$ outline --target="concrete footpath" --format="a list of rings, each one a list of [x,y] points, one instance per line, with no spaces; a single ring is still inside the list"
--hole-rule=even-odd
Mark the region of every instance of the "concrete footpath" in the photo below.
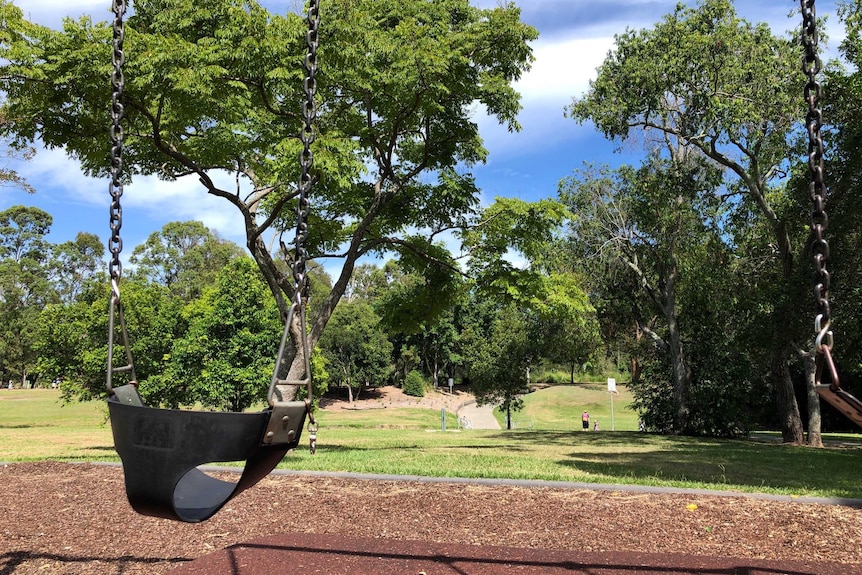
[[[474,400],[465,403],[455,412],[459,418],[463,418],[466,424],[465,427],[469,429],[502,429],[493,414],[493,406],[488,405],[478,406]]]

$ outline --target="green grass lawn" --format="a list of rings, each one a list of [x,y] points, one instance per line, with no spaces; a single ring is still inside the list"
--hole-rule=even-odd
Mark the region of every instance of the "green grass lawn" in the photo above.
[[[725,440],[659,436],[636,433],[637,419],[627,408],[625,392],[615,398],[615,432],[610,431],[610,403],[606,390],[577,386],[559,386],[540,391],[525,397],[526,408],[515,419],[533,419],[533,429],[457,431],[454,416],[450,414],[446,431],[442,431],[439,410],[392,409],[340,412],[319,411],[318,453],[312,457],[304,448],[287,456],[280,466],[289,469],[450,477],[538,479],[582,482],[701,488],[800,495],[862,498],[862,447],[850,440],[840,447],[821,449],[786,446],[763,440]],[[0,395],[0,461],[28,461],[48,459],[67,461],[117,461],[104,403],[96,402],[61,405],[56,390],[1,390]],[[599,433],[579,431],[579,414],[585,407],[603,423]]]
[[[512,417],[515,428],[531,427],[535,430],[559,431],[570,430],[582,431],[581,414],[586,409],[589,413],[591,431],[596,420],[600,421],[600,431],[638,431],[638,416],[630,407],[633,398],[625,386],[617,386],[619,393],[612,395],[608,393],[606,384],[583,384],[553,386],[524,396],[524,409],[518,413],[514,413]],[[506,427],[505,414],[498,411],[495,414],[502,427]]]

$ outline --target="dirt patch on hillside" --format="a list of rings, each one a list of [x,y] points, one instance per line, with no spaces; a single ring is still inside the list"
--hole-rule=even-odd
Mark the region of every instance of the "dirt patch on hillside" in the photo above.
[[[448,412],[455,413],[460,406],[467,402],[474,400],[474,395],[456,386],[450,394],[448,387],[428,390],[423,397],[416,397],[405,394],[402,389],[394,386],[381,387],[363,390],[353,402],[348,401],[348,395],[346,390],[338,388],[328,393],[320,402],[320,408],[328,411],[382,409],[393,408],[412,408],[435,409],[445,408]]]

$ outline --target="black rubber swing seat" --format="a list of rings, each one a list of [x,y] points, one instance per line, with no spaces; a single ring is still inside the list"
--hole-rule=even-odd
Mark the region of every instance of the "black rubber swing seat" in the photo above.
[[[285,402],[257,413],[207,412],[151,408],[144,405],[135,386],[125,385],[114,389],[108,404],[115,446],[123,464],[127,497],[134,510],[140,514],[194,523],[209,519],[231,499],[266,476],[276,467],[288,450],[297,447],[308,409],[304,402]],[[197,467],[206,464],[243,461],[247,464],[237,482],[225,481],[208,475]]]

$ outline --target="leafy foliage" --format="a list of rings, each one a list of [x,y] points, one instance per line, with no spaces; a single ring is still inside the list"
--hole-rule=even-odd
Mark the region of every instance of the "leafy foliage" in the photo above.
[[[795,318],[800,306],[792,287],[797,279],[793,260],[799,251],[795,245],[805,220],[795,220],[793,197],[788,196],[781,180],[787,165],[794,163],[794,133],[803,115],[801,93],[803,80],[799,71],[800,49],[795,39],[776,37],[764,23],[754,25],[738,17],[730,0],[702,0],[695,8],[680,4],[652,28],[616,35],[616,48],[605,60],[585,97],[575,98],[566,112],[580,123],[589,120],[610,139],[621,141],[638,134],[653,148],[668,148],[687,154],[701,156],[723,170],[724,200],[739,219],[761,218],[769,255],[752,273],[761,275],[751,286],[781,286],[763,299],[760,322],[769,335],[760,339],[769,349],[763,366],[774,394],[785,441],[802,442],[802,426],[790,372],[804,337]],[[748,228],[735,228],[743,234],[730,240],[748,241]],[[748,258],[741,249],[735,256]]]
[[[164,225],[161,231],[152,233],[143,244],[135,247],[130,258],[130,263],[136,266],[134,273],[148,280],[164,285],[184,301],[189,301],[200,295],[202,287],[214,282],[216,276],[227,263],[241,255],[241,250],[236,244],[223,240],[199,221],[171,222]]]
[[[392,346],[385,334],[379,327],[379,318],[368,303],[358,302],[343,302],[336,310],[331,322],[331,327],[325,332],[320,342],[320,348],[326,358],[331,383],[347,388],[351,397],[360,393],[363,388],[384,385],[388,376]]]
[[[419,397],[424,397],[425,393],[425,386],[426,384],[424,376],[419,371],[413,370],[408,373],[404,380],[403,389],[404,393],[410,396]]]
[[[237,258],[220,271],[214,290],[207,291],[202,298],[187,306],[183,315],[188,324],[188,331],[171,346],[170,368],[161,381],[164,390],[185,389],[185,401],[193,400],[218,410],[241,411],[264,399],[271,380],[282,326],[274,300],[257,272],[255,263],[250,258]]]
[[[320,44],[321,67],[316,78],[320,102],[314,151],[316,174],[309,250],[314,258],[339,257],[344,265],[310,321],[312,347],[318,341],[344,292],[357,262],[366,255],[408,251],[429,263],[429,273],[442,273],[436,263],[448,260],[434,241],[437,235],[466,225],[475,214],[479,196],[472,176],[459,170],[487,158],[472,111],[479,104],[509,129],[518,129],[519,96],[512,85],[530,65],[536,30],[520,21],[520,11],[512,1],[487,10],[473,7],[465,0],[335,0],[328,4]],[[280,234],[293,226],[298,180],[305,24],[299,14],[272,15],[253,0],[138,0],[125,28],[125,167],[129,178],[148,173],[170,181],[191,174],[202,182],[202,190],[231,204],[246,227],[246,244],[283,314],[292,298],[293,284],[264,241],[264,234]],[[4,92],[2,133],[23,147],[38,138],[49,147],[62,147],[93,176],[108,172],[104,144],[107,140],[106,103],[110,101],[110,28],[87,18],[66,21],[63,31],[55,31],[24,21],[20,8],[1,0],[0,15],[6,27],[0,42],[0,87]],[[217,177],[225,172],[236,175],[237,190],[219,188]]]
[[[468,372],[472,390],[479,405],[486,404],[495,405],[508,414],[511,422],[511,412],[522,409],[523,401],[520,396],[528,390],[528,369],[536,354],[535,341],[527,326],[527,320],[515,305],[511,304],[499,309],[493,309],[486,305],[480,307],[484,313],[475,316],[462,333],[464,352],[469,362]],[[480,306],[475,306],[474,313]]]

